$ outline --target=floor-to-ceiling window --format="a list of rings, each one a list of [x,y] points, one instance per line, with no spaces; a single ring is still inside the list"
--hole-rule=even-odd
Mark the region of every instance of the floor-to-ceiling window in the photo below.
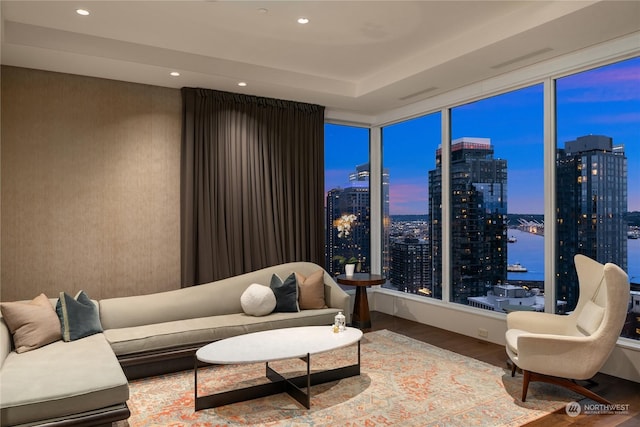
[[[441,286],[432,280],[433,270],[441,271],[441,260],[435,263],[431,256],[436,240],[431,238],[432,218],[440,216],[441,205],[430,203],[430,197],[433,192],[429,185],[429,171],[436,168],[436,155],[441,139],[441,113],[434,113],[384,127],[382,131],[383,159],[383,216],[384,220],[383,273],[387,279],[386,287],[404,292],[430,297],[441,298]]]
[[[622,332],[623,337],[640,339],[640,63],[640,58],[635,58],[564,77],[556,80],[556,120],[557,124],[556,197],[558,221],[556,245],[556,298],[562,302],[557,311],[573,310],[579,296],[573,256],[577,253],[582,253],[600,262],[615,262],[628,273],[632,290],[626,323]]]
[[[369,190],[370,167],[369,162],[369,128],[330,124],[325,124],[325,269],[334,275],[343,273],[345,263],[355,263],[360,271],[368,271],[370,267],[371,208]]]
[[[494,311],[505,312],[512,310],[544,310],[544,172],[543,86],[539,84],[456,107],[451,110],[450,184],[451,192],[451,266],[450,301]],[[437,160],[435,170],[430,172],[430,185],[437,187],[442,178]],[[441,258],[443,254],[433,254]]]
[[[499,312],[515,310],[543,310],[553,304],[560,313],[572,310],[576,296],[565,273],[573,268],[562,263],[578,251],[595,250],[628,271],[632,289],[627,319],[622,336],[638,339],[640,332],[640,265],[640,210],[640,112],[640,57],[559,78],[545,89],[543,83],[462,104],[457,97],[446,118],[440,112],[402,121],[400,117],[394,117],[381,129],[382,151],[382,203],[380,215],[383,220],[382,271],[388,279],[386,288]],[[368,131],[345,126],[340,128],[362,135],[361,146],[352,139],[344,139],[332,149],[330,126],[327,132],[327,180],[334,170],[329,161],[348,144],[351,162],[343,167],[342,178],[358,175],[357,165],[365,165],[360,174],[368,175]],[[557,147],[551,147],[549,133],[545,134],[544,91],[550,88],[556,89],[548,99],[556,98],[556,116],[546,122],[552,126],[545,132],[556,132]],[[572,214],[576,223],[595,222],[602,231],[602,239],[583,230],[567,229]],[[545,193],[545,169],[555,169],[555,186]],[[545,288],[545,263],[555,274],[556,280],[546,283],[555,293]],[[427,105],[426,112],[446,107],[447,97]],[[444,122],[450,122],[444,154],[439,143],[445,134],[440,127]],[[443,256],[442,237],[450,240],[450,256]],[[594,208],[594,200],[599,208],[605,209],[607,218],[586,210]],[[442,199],[449,199],[448,209],[451,215],[443,219]],[[447,275],[449,292],[440,296],[438,291]],[[605,147],[603,153],[585,153],[587,146]],[[443,158],[449,158],[447,178],[442,176]],[[431,269],[425,270],[416,264],[428,257]],[[451,191],[442,197],[443,180]],[[552,223],[545,233],[545,213]],[[395,254],[407,265],[393,263]],[[549,205],[554,198],[557,210],[551,212]],[[555,234],[552,242],[545,242],[545,235]],[[341,186],[328,184],[327,191]],[[566,182],[581,184],[571,188]],[[554,249],[545,254],[545,247]]]

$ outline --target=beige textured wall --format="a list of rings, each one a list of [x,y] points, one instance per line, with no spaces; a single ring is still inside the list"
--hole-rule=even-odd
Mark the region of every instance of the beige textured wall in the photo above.
[[[180,250],[179,237],[181,97],[179,90],[102,79],[3,66],[1,76],[1,245],[0,300],[32,299],[41,292],[53,298],[62,290],[72,294],[83,288],[94,299],[156,292],[180,287]]]

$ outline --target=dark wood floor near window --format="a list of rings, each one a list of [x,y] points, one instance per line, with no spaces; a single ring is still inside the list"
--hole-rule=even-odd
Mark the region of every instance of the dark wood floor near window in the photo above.
[[[506,366],[507,356],[503,346],[458,334],[441,329],[377,312],[371,312],[372,330],[387,329],[442,348],[498,366]],[[580,415],[573,418],[566,415],[564,408],[526,425],[530,427],[565,426],[621,426],[625,427],[640,426],[640,384],[603,374],[599,374],[593,379],[599,384],[591,389],[616,404],[629,404],[629,415]]]

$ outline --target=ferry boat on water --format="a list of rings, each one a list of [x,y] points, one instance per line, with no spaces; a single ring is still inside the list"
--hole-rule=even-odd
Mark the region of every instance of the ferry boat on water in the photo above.
[[[511,236],[509,237],[508,238],[508,243],[513,243],[517,242],[517,238],[515,236]]]
[[[528,271],[526,267],[522,266],[520,263],[516,263],[514,264],[508,264],[507,267],[507,271],[510,272],[519,272],[523,273]]]

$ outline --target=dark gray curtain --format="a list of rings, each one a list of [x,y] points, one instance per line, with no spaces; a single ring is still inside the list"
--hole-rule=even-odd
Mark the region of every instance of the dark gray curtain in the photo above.
[[[181,181],[181,236],[182,286],[192,286],[289,261],[309,261],[322,264],[324,259],[323,189],[324,185],[324,107],[315,105],[195,88],[182,88],[183,112]]]

